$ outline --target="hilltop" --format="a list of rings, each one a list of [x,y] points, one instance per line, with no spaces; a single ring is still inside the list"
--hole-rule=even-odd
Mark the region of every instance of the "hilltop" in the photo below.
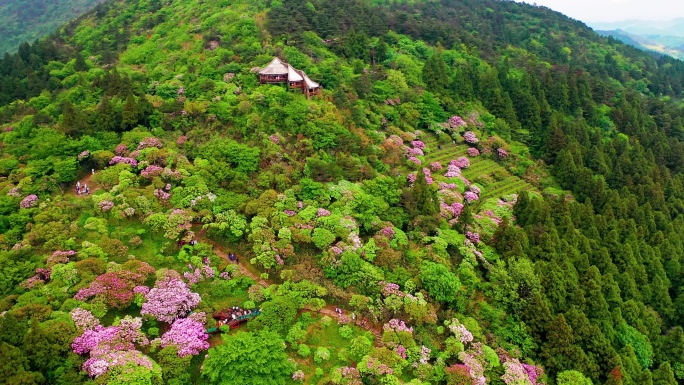
[[[64,24],[96,6],[105,0],[60,0],[56,1],[38,0],[11,0],[0,3],[0,35],[2,39],[0,43],[0,54],[16,52],[21,43],[32,42],[53,32]]]
[[[684,206],[684,63],[667,57],[658,58],[597,34],[581,23],[547,9],[508,1],[400,2],[354,0],[310,1],[111,1],[63,26],[53,35],[0,60],[0,332],[1,372],[9,383],[75,383],[398,384],[675,384],[684,378],[683,326]],[[234,306],[250,318],[235,331],[218,323]],[[282,62],[265,85],[258,74],[276,57]],[[302,92],[304,77],[323,87],[318,95]]]

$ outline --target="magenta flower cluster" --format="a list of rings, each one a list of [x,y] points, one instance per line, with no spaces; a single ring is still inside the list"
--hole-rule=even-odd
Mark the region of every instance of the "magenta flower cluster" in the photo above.
[[[450,161],[450,165],[454,165],[460,168],[461,169],[468,168],[470,165],[470,160],[466,157],[460,157],[455,160]]]
[[[187,141],[188,137],[184,135],[181,135],[177,140],[176,142],[179,146],[184,144]]]
[[[413,156],[410,156],[408,159],[408,161],[413,163],[417,165],[421,165],[422,164],[421,160]]]
[[[464,205],[458,202],[455,202],[450,205],[443,203],[440,204],[440,213],[445,219],[458,218],[463,210]]]
[[[402,332],[413,333],[413,327],[408,327],[404,321],[396,319],[391,319],[388,323],[383,324],[383,330],[386,331]]]
[[[76,326],[79,330],[92,330],[99,326],[100,322],[98,318],[93,315],[90,311],[79,308],[75,308],[69,313]]]
[[[100,211],[105,212],[109,211],[114,207],[114,203],[112,201],[106,200],[104,200],[98,203],[98,207]]]
[[[427,147],[426,146],[423,141],[417,140],[415,140],[411,142],[411,145],[415,148],[417,148],[423,150]]]
[[[170,199],[171,195],[171,194],[161,189],[155,189],[154,194],[154,195],[158,200],[162,201],[166,201]]]
[[[409,173],[407,176],[407,181],[411,184],[415,183],[416,179],[417,179],[417,175],[414,173]]]
[[[171,326],[170,330],[163,335],[161,339],[161,346],[165,347],[173,345],[178,348],[178,356],[183,357],[190,355],[196,355],[209,348],[208,335],[204,327],[204,322],[206,318],[205,313],[195,313],[187,318],[176,319]]]
[[[317,211],[317,217],[330,216],[331,214],[332,213],[328,210],[323,208],[319,208]]]
[[[479,199],[479,195],[472,191],[468,191],[464,193],[464,197],[467,202],[470,203]]]
[[[424,156],[424,153],[422,149],[418,148],[411,148],[407,147],[405,148],[407,156],[411,157]]]
[[[155,165],[148,165],[141,173],[141,174],[144,178],[148,178],[148,179],[161,175],[164,170],[162,167]]]
[[[469,148],[468,148],[467,152],[470,157],[475,157],[480,155],[480,151],[477,148],[471,147]]]
[[[115,154],[121,156],[125,154],[128,150],[128,147],[124,144],[119,144],[115,149]]]
[[[159,148],[163,147],[162,141],[155,137],[147,137],[142,140],[138,145],[137,150],[141,150],[145,148],[149,148],[154,147]]]
[[[391,226],[387,226],[383,228],[380,231],[381,234],[391,240],[394,239],[395,235],[395,231],[393,227]]]
[[[466,131],[463,135],[464,140],[468,143],[472,144],[476,144],[480,141],[479,140],[474,132],[470,131]]]
[[[90,156],[90,151],[86,150],[86,151],[81,152],[77,157],[78,160],[80,161]]]
[[[296,212],[292,210],[285,210],[283,211],[287,216],[291,217],[297,214],[296,213]]]
[[[461,169],[457,166],[453,164],[449,164],[447,167],[447,172],[443,175],[448,178],[458,177],[461,173]]]
[[[122,163],[131,165],[133,167],[137,167],[138,163],[138,161],[134,159],[129,157],[115,156],[110,160],[109,164],[112,165]]]
[[[439,162],[433,162],[429,165],[433,172],[434,171],[442,170],[443,168],[442,164]]]
[[[508,153],[505,149],[501,148],[498,148],[497,151],[498,156],[503,159],[506,159],[508,157]]]
[[[163,322],[172,323],[176,318],[183,317],[190,313],[201,300],[199,294],[190,291],[189,287],[186,283],[179,279],[171,277],[167,277],[157,281],[154,288],[150,290],[145,297],[147,301],[142,305],[141,314],[146,315],[150,315]]]
[[[25,209],[33,207],[37,203],[38,199],[37,195],[33,194],[26,196],[20,203],[20,208],[24,208]]]
[[[277,144],[279,143],[279,139],[278,135],[274,134],[273,134],[269,136],[269,141],[270,139],[273,143]]]
[[[454,129],[458,129],[459,128],[467,125],[467,124],[460,116],[456,116],[456,115],[449,118],[448,123],[449,126]]]
[[[399,285],[395,283],[383,281],[381,281],[378,283],[381,287],[381,291],[383,295],[383,296],[388,297],[395,295],[399,297],[403,297],[406,295],[400,289]]]

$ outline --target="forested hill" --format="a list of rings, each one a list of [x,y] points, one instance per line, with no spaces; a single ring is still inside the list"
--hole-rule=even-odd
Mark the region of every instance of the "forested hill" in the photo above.
[[[105,0],[5,0],[0,3],[0,56],[6,52],[15,52],[21,43],[34,41],[51,33],[68,21],[72,20]]]
[[[0,59],[0,378],[9,384],[413,384],[677,385],[684,382],[684,62],[658,58],[595,34],[584,25],[544,8],[506,1],[229,0],[109,1],[60,28],[56,34]],[[308,79],[307,93],[321,84],[320,94],[309,98],[298,85],[260,84],[258,72],[276,57],[291,65],[292,79]],[[252,318],[236,330],[217,323],[237,305]]]

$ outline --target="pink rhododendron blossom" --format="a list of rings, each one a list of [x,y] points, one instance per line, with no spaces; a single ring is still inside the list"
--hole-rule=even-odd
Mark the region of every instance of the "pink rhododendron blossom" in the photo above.
[[[319,208],[317,211],[317,217],[330,216],[331,214],[332,213],[328,210],[323,208]]]
[[[408,327],[404,321],[396,319],[391,319],[388,323],[383,324],[383,330],[386,331],[402,332],[413,333],[413,327]]]
[[[416,179],[417,179],[417,175],[414,173],[409,173],[407,176],[407,181],[411,184],[415,183]]]
[[[187,141],[188,137],[184,135],[181,135],[177,140],[177,145],[182,145]]]
[[[91,330],[95,328],[100,325],[99,319],[94,316],[90,311],[79,308],[74,308],[70,313],[71,317],[75,324],[78,329],[83,330]]]
[[[292,378],[293,381],[303,381],[305,377],[304,373],[302,370],[298,370],[293,373]]]
[[[208,335],[203,324],[206,317],[205,313],[195,313],[191,317],[178,319],[172,323],[170,330],[163,335],[161,339],[161,346],[164,347],[173,345],[178,347],[178,356],[183,357],[189,355],[196,355],[209,348]]]
[[[470,157],[475,157],[480,155],[480,151],[476,148],[470,147],[472,148],[468,148],[467,152]]]
[[[475,193],[471,191],[468,191],[464,193],[464,197],[468,203],[479,199],[479,196]]]
[[[508,153],[505,149],[501,148],[498,148],[497,150],[497,154],[500,158],[504,159],[508,157]]]
[[[86,150],[86,151],[81,152],[77,157],[78,160],[80,161],[90,156],[90,151]]]
[[[400,289],[399,285],[395,283],[380,281],[379,284],[381,287],[381,291],[384,297],[389,297],[393,295],[400,297],[401,297],[405,296],[405,292],[404,294]]]
[[[33,207],[37,203],[38,199],[38,197],[34,194],[33,194],[26,196],[20,203],[20,208],[24,208],[25,209]]]
[[[479,195],[481,194],[481,190],[478,186],[474,185],[470,185],[468,188],[470,189],[468,190],[474,192],[474,193]]]
[[[460,168],[461,169],[468,168],[470,165],[470,160],[466,157],[459,157],[459,158],[450,162],[450,165],[454,165]]]
[[[284,212],[286,215],[291,217],[292,216],[296,215],[296,212],[292,210],[284,210]]]
[[[474,132],[470,131],[466,131],[463,135],[464,139],[467,143],[473,144],[477,144],[479,141]]]
[[[139,144],[136,150],[142,150],[142,149],[154,147],[159,148],[163,147],[162,141],[155,137],[147,137],[142,140]]]
[[[124,144],[119,144],[115,149],[115,154],[121,156],[125,154],[128,150],[127,146]]]
[[[172,195],[167,192],[161,189],[155,189],[154,194],[155,197],[161,201],[168,201],[170,198],[171,196]]]
[[[161,175],[164,169],[162,167],[155,165],[149,165],[141,172],[141,176],[142,176],[149,179]]]
[[[150,315],[156,318],[160,321],[169,323],[173,322],[176,318],[186,316],[200,302],[200,298],[199,294],[192,292],[187,284],[179,279],[168,277],[156,282],[154,288],[145,296],[146,302],[142,304],[141,314],[146,315]]]
[[[393,227],[389,226],[387,226],[380,230],[380,233],[386,237],[391,240],[395,237],[395,231]]]
[[[131,165],[133,167],[137,167],[138,163],[135,159],[129,157],[115,156],[110,160],[109,164],[112,165],[122,163]]]
[[[413,156],[412,156],[408,158],[408,161],[413,163],[417,165],[421,165],[422,164],[421,160]]]
[[[461,173],[461,169],[457,166],[453,164],[449,164],[447,167],[447,172],[443,175],[448,178],[458,177]]]
[[[106,200],[104,200],[98,203],[98,209],[103,212],[105,212],[109,211],[114,207],[114,203],[112,201]]]
[[[439,162],[433,162],[429,165],[433,172],[434,171],[442,170],[443,168],[442,164]]]
[[[447,122],[450,127],[454,129],[458,129],[458,128],[466,126],[468,124],[459,116],[452,116]]]
[[[411,142],[411,143],[413,147],[418,148],[422,150],[423,150],[427,147],[426,146],[423,141],[417,140],[415,140]]]
[[[278,135],[274,134],[273,134],[269,136],[269,141],[270,139],[273,143],[277,144],[279,143],[279,139]]]

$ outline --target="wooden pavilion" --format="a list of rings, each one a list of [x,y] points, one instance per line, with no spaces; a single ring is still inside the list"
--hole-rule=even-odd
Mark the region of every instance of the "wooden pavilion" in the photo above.
[[[289,89],[293,90],[298,89],[308,97],[314,95],[318,95],[321,87],[319,83],[313,81],[302,71],[296,69],[289,64],[285,63],[276,57],[266,66],[258,72],[260,84],[270,84],[287,83]]]

